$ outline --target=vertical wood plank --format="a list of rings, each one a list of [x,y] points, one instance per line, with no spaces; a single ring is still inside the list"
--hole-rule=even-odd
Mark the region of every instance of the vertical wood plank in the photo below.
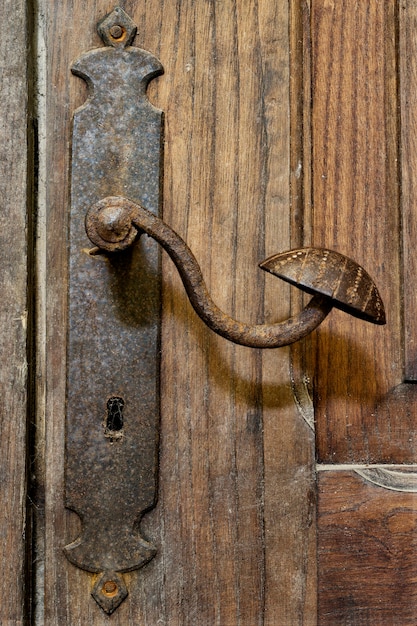
[[[399,49],[400,77],[401,137],[401,182],[402,226],[404,251],[403,262],[404,288],[404,323],[405,327],[404,358],[405,380],[412,381],[417,381],[417,329],[416,324],[417,296],[413,284],[417,269],[416,263],[415,246],[417,240],[416,215],[416,206],[417,137],[416,133],[417,127],[416,107],[417,89],[417,7],[413,2],[400,2],[399,16],[400,32]]]
[[[283,624],[315,624],[314,585],[306,579],[312,572],[314,541],[312,471],[312,433],[298,413],[293,399],[289,350],[262,352],[228,344],[208,331],[194,314],[170,259],[163,259],[162,410],[159,503],[144,519],[141,527],[158,546],[158,555],[143,569],[128,575],[129,597],[111,618],[105,616],[90,596],[90,576],[67,563],[61,547],[77,536],[78,520],[63,508],[63,466],[65,401],[66,247],[70,121],[72,112],[85,99],[84,84],[69,73],[71,62],[81,53],[101,44],[95,32],[95,23],[114,6],[105,0],[86,3],[42,0],[43,33],[47,46],[46,116],[47,225],[45,233],[48,300],[46,318],[46,441],[46,505],[45,618],[48,623],[83,624],[165,624],[169,626],[275,624],[278,613]],[[290,107],[290,61],[288,2],[230,0],[211,2],[120,1],[139,27],[135,43],[157,55],[165,68],[165,75],[150,84],[149,98],[166,113],[165,142],[164,219],[188,241],[201,265],[207,284],[220,308],[248,322],[275,321],[289,316],[291,291],[269,276],[265,280],[256,264],[268,255],[291,246],[290,193]],[[297,1],[293,15],[302,16]]]
[[[401,307],[398,170],[397,75],[397,22],[396,3],[391,0],[351,4],[326,0],[314,0],[312,4],[313,114],[313,202],[314,206],[313,245],[335,249],[350,256],[367,269],[380,289],[387,311],[387,327],[375,327],[335,310],[319,331],[315,375],[318,455],[325,462],[355,462],[412,461],[415,456],[415,442],[410,439],[409,406],[400,401],[396,388],[403,382],[403,369],[401,333],[402,315]],[[415,436],[415,416],[410,427]]]
[[[306,344],[280,350],[281,359],[277,361],[277,353],[267,351],[263,353],[264,372],[263,379],[264,440],[265,469],[266,585],[265,625],[274,626],[278,623],[314,625],[316,621],[316,550],[314,458],[314,426],[306,418],[311,406],[304,407],[300,394],[305,388],[304,352]],[[277,151],[273,172],[273,198],[287,189],[290,213],[277,208],[268,214],[265,232],[267,256],[274,251],[307,245],[310,237],[310,170],[311,166],[310,145],[310,2],[290,2],[285,28],[283,16],[278,19],[279,31],[271,19],[266,22],[279,38],[288,37],[290,59],[282,60],[289,86],[282,85],[280,90],[281,98],[271,113],[282,130],[289,113],[289,128],[270,143],[272,152],[283,142],[287,142],[288,162],[284,162],[284,150]],[[302,303],[297,289],[282,290],[282,286],[271,281],[265,285],[266,312],[271,322],[276,309],[274,298],[281,298],[294,312],[300,310]],[[277,81],[270,84],[270,94],[277,94]],[[277,172],[282,172],[282,179],[275,178]]]
[[[1,34],[0,39],[0,85],[2,108],[0,123],[0,139],[2,147],[2,156],[0,164],[0,194],[2,205],[0,213],[0,264],[2,271],[2,295],[0,305],[0,322],[2,330],[0,341],[2,360],[0,371],[1,390],[0,409],[0,470],[2,478],[0,493],[0,557],[2,565],[3,596],[0,605],[0,622],[6,625],[23,624],[25,620],[26,595],[29,591],[25,583],[25,537],[29,538],[30,534],[26,524],[26,458],[28,395],[27,339],[28,311],[28,198],[30,192],[28,182],[28,85],[27,64],[28,28],[25,2],[4,0],[0,9]]]

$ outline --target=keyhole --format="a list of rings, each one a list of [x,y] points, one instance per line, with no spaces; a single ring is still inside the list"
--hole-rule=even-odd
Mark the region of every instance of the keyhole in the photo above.
[[[107,402],[107,414],[106,427],[107,431],[114,432],[120,432],[123,428],[123,416],[124,400],[120,397],[111,397]]]

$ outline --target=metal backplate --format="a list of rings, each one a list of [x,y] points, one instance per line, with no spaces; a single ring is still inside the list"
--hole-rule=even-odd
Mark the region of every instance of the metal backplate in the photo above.
[[[68,559],[82,569],[101,574],[102,586],[95,585],[93,595],[106,612],[111,613],[127,594],[120,573],[139,568],[153,557],[156,548],[140,535],[139,523],[143,513],[153,507],[156,499],[159,414],[159,353],[160,297],[159,255],[156,243],[144,236],[125,252],[94,255],[89,252],[91,245],[86,235],[84,221],[88,208],[101,198],[111,195],[123,195],[143,205],[155,214],[159,212],[162,113],[151,105],[146,96],[147,83],[163,70],[159,61],[148,52],[129,45],[137,29],[124,12],[118,8],[100,24],[99,31],[107,46],[88,52],[75,62],[72,71],[85,80],[89,87],[89,99],[74,115],[72,149],[70,232],[69,237],[69,317],[67,377],[66,506],[81,516],[82,534],[64,549]]]

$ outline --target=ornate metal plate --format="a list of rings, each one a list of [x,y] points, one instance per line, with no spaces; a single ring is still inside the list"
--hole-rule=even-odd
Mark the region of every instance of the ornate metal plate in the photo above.
[[[140,568],[155,555],[155,547],[140,534],[139,525],[142,516],[156,501],[159,412],[159,334],[160,300],[159,257],[156,243],[143,236],[135,246],[123,252],[93,255],[85,231],[84,221],[88,208],[102,197],[120,194],[142,204],[155,214],[159,212],[162,113],[151,105],[146,96],[147,83],[163,71],[160,63],[152,54],[130,45],[137,29],[123,10],[117,7],[98,27],[106,46],[86,53],[74,63],[72,71],[87,82],[89,89],[88,101],[74,113],[71,181],[68,356],[67,377],[66,506],[81,516],[82,534],[65,548],[67,558],[77,566],[99,575],[93,590],[94,597],[106,612],[111,613],[128,594],[121,573]]]

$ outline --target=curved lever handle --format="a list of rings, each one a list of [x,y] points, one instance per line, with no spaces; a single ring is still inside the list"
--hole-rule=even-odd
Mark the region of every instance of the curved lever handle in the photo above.
[[[141,206],[124,198],[115,196],[105,198],[91,207],[86,216],[86,230],[89,238],[98,248],[110,252],[120,251],[130,246],[139,234],[144,232],[153,238],[167,251],[177,268],[192,306],[203,321],[216,333],[237,344],[257,348],[275,348],[291,344],[303,338],[319,326],[334,306],[374,323],[385,324],[385,316],[383,304],[375,285],[363,268],[341,254],[327,250],[311,248],[291,251],[271,257],[260,264],[261,268],[313,294],[312,300],[299,314],[282,322],[274,324],[249,325],[235,320],[220,310],[213,301],[206,287],[199,265],[190,249],[180,236],[159,218]]]

